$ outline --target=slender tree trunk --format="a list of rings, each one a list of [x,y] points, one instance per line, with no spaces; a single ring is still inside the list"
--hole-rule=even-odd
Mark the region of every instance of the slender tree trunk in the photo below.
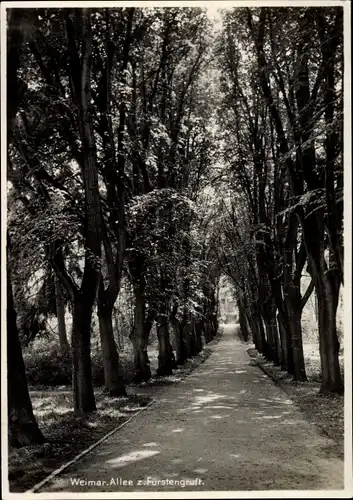
[[[303,229],[309,264],[310,272],[315,285],[318,301],[318,314],[319,338],[322,378],[321,387],[320,391],[324,394],[333,393],[343,393],[343,385],[339,363],[339,345],[336,324],[336,315],[339,295],[340,279],[335,269],[329,269],[325,257],[325,245],[323,221],[323,215],[319,213],[315,213],[305,218],[301,217],[301,222]]]
[[[118,352],[124,349],[124,345],[123,336],[120,331],[119,327],[118,316],[117,312],[114,307],[113,311],[113,315],[114,321],[113,321],[118,341],[117,342],[117,346]]]
[[[319,338],[322,378],[320,392],[324,394],[333,393],[343,393],[343,385],[339,363],[339,345],[336,326],[336,316],[339,292],[339,285],[334,286],[330,281],[330,275],[323,275],[319,276],[317,290],[319,314]]]
[[[293,364],[294,372],[293,370],[294,380],[302,382],[307,381],[302,338],[302,331],[301,320],[302,312],[300,286],[301,278],[301,273],[291,281],[288,291],[288,303],[290,323],[293,354]]]
[[[202,344],[202,323],[200,320],[195,322],[195,327],[194,325],[195,331],[196,345],[196,349],[197,353],[201,352],[203,347]]]
[[[25,369],[16,321],[16,312],[14,306],[11,280],[10,275],[10,269],[7,265],[7,362],[8,384],[8,412],[9,442],[10,446],[19,447],[44,443],[45,439],[38,427],[33,411],[32,405],[29,394]]]
[[[182,335],[184,343],[184,349],[187,360],[193,356],[193,352],[192,344],[190,336],[189,327],[189,325],[187,321],[183,321],[182,331]]]
[[[268,353],[268,345],[266,340],[263,322],[261,314],[259,313],[260,312],[256,313],[256,320],[255,320],[258,326],[259,336],[260,348],[260,352],[266,356]]]
[[[174,317],[176,316],[172,316],[170,320],[170,323],[172,327],[174,334],[175,341],[176,357],[176,364],[178,365],[182,365],[184,364],[186,360],[185,345],[184,346],[183,330],[182,326],[179,321]]]
[[[255,321],[258,334],[259,345],[261,354],[263,354],[266,358],[267,359],[271,359],[271,350],[270,350],[268,341],[265,334],[265,330],[264,323],[262,315],[260,311],[260,305],[258,305],[258,309],[254,314],[254,319]]]
[[[65,307],[63,295],[63,291],[61,283],[59,279],[55,275],[55,281],[56,303],[56,312],[58,323],[58,327],[59,341],[60,349],[62,353],[67,353],[69,349],[69,345],[66,332],[65,317]]]
[[[301,311],[295,310],[292,316],[292,321],[291,325],[292,333],[293,364],[293,372],[294,380],[299,381],[307,381],[305,366],[303,347],[302,338],[301,315]]]
[[[183,335],[183,330],[182,325],[179,323],[175,325],[175,329],[176,349],[176,363],[179,365],[183,365],[185,362],[187,358],[185,350],[185,343]]]
[[[264,353],[267,360],[270,361],[274,362],[273,351],[274,351],[273,347],[272,330],[269,322],[266,318],[266,320],[264,320],[264,327],[266,340],[265,343],[265,353]]]
[[[239,316],[239,321],[241,334],[245,343],[249,340],[249,332],[247,322],[246,315],[243,304],[242,304],[241,300],[237,299],[237,304]]]
[[[283,299],[282,290],[282,285],[278,278],[273,277],[279,273],[279,269],[275,267],[271,269],[271,276],[269,276],[272,294],[274,302],[275,311],[279,311],[273,313],[274,317],[272,321],[276,321],[277,331],[277,338],[278,342],[277,346],[278,350],[278,357],[281,368],[287,371],[289,366],[288,357],[288,345],[290,332],[288,318],[286,310],[286,305]],[[283,273],[282,275],[282,281],[283,279]]]
[[[196,339],[195,335],[193,322],[192,318],[190,314],[186,314],[186,319],[184,323],[183,334],[183,336],[186,342],[187,348],[187,357],[189,358],[193,357],[197,354]]]
[[[252,336],[255,347],[257,351],[261,353],[261,345],[259,335],[259,331],[258,326],[253,314],[251,313],[249,316],[249,323]]]
[[[318,298],[317,293],[315,290],[314,297],[314,312],[316,321],[318,324],[319,319],[318,304]]]
[[[289,362],[288,359],[288,334],[289,328],[290,327],[286,328],[286,323],[284,319],[282,314],[278,311],[277,318],[279,331],[280,335],[281,345],[281,366],[283,370],[288,371]]]
[[[293,367],[291,373],[296,381],[307,381],[306,375],[302,339],[301,317],[300,296],[299,288],[294,283],[290,283],[287,289],[287,308],[291,334],[291,346],[292,352],[291,352]]]
[[[273,297],[271,297],[270,314],[270,326],[272,334],[273,342],[273,352],[274,364],[278,366],[279,364],[280,366],[280,355],[279,334],[277,325],[276,314],[276,306]]]
[[[288,373],[292,375],[295,380],[306,380],[302,340],[301,324],[300,285],[300,274],[296,282],[293,276],[294,259],[293,254],[296,246],[298,226],[298,220],[294,215],[290,215],[288,222],[288,226],[285,240],[284,251],[283,280],[283,291],[286,313],[288,320],[289,334],[287,338],[287,347]]]
[[[74,411],[77,413],[88,413],[96,410],[95,400],[92,381],[91,356],[91,325],[92,307],[85,303],[82,297],[77,297],[73,306],[72,343],[71,341],[73,366],[72,375],[73,383]]]
[[[255,346],[257,350],[260,354],[265,354],[266,349],[265,348],[266,342],[264,330],[261,316],[257,312],[253,312],[250,318],[250,324]]]
[[[208,316],[206,316],[204,323],[204,333],[205,343],[207,344],[212,341],[213,337],[212,330],[212,326],[211,321],[210,321]]]
[[[287,302],[286,301],[285,308],[285,319],[286,317],[285,324],[282,320],[282,325],[284,324],[285,326],[286,347],[287,353],[286,358],[287,356],[287,370],[290,375],[294,375],[295,370],[294,365],[294,356],[293,345],[292,332],[292,328],[290,324],[290,313],[289,311]]]
[[[68,61],[67,68],[73,100],[76,104],[78,128],[82,145],[82,160],[81,167],[85,198],[84,237],[85,254],[83,275],[80,289],[78,290],[62,266],[56,267],[59,277],[69,285],[73,306],[72,340],[71,344],[73,369],[72,373],[73,381],[73,388],[74,410],[78,413],[89,413],[96,409],[92,380],[91,357],[91,321],[93,307],[96,297],[101,275],[101,213],[97,166],[96,145],[91,104],[92,99],[91,90],[92,58],[93,51],[92,40],[91,11],[87,9],[81,9],[73,20],[70,12],[66,12],[66,32],[69,42]],[[77,68],[77,61],[80,56],[76,43],[76,36],[82,36],[81,53],[81,64]],[[79,19],[79,34],[76,23]]]
[[[213,338],[217,335],[218,331],[218,321],[217,317],[218,313],[218,307],[217,290],[217,286],[216,289],[212,291],[211,300],[210,317],[212,329],[211,330],[212,334],[212,338]]]
[[[135,303],[135,309],[134,326],[133,331],[130,337],[133,345],[134,353],[135,375],[135,381],[140,382],[149,380],[151,376],[150,364],[147,350],[149,331],[147,332],[145,325],[145,312],[146,308],[145,304],[144,287],[143,283],[139,283],[141,284],[134,287]]]
[[[270,308],[268,315],[265,322],[266,334],[267,332],[268,352],[269,358],[273,361],[274,365],[279,366],[279,353],[278,338],[277,321],[276,323],[275,309]]]
[[[162,376],[167,375],[171,375],[174,367],[175,367],[175,360],[171,344],[170,343],[168,323],[168,318],[166,314],[162,313],[157,316],[157,333],[159,350],[157,375]]]
[[[112,317],[113,309],[112,307],[104,307],[98,302],[98,313],[100,334],[102,350],[105,384],[105,390],[110,396],[114,397],[125,396],[126,394],[125,386],[123,378],[120,373],[120,365],[118,352],[114,337]]]
[[[296,321],[296,312],[290,304],[288,298],[286,297],[285,307],[286,309],[286,314],[288,318],[288,329],[286,329],[287,333],[286,338],[287,356],[288,366],[287,370],[289,374],[294,376],[295,370],[294,358],[293,341],[292,334],[293,336],[293,328],[291,324],[292,320]],[[287,286],[290,287],[289,283]]]

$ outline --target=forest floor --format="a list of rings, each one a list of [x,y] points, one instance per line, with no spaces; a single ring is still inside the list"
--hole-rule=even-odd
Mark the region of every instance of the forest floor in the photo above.
[[[320,431],[314,417],[302,412],[292,399],[251,361],[246,351],[247,347],[236,338],[234,325],[224,326],[224,333],[220,342],[211,347],[212,355],[187,377],[172,385],[147,386],[138,389],[141,395],[154,398],[154,403],[89,453],[45,484],[38,492],[64,492],[171,491],[202,491],[289,490],[343,489],[343,461],[335,451],[335,440]]]
[[[206,347],[198,355],[190,359],[171,376],[163,377],[153,377],[148,383],[136,384],[130,382],[127,386],[127,398],[112,398],[104,394],[103,388],[95,388],[97,411],[84,419],[74,415],[71,387],[66,385],[57,387],[39,386],[30,388],[30,392],[33,409],[40,428],[47,440],[45,444],[9,450],[9,479],[11,492],[23,492],[33,487],[54,471],[110,432],[121,425],[148,405],[153,399],[153,389],[150,394],[142,393],[149,387],[169,385],[177,383],[207,359],[211,352],[210,348]],[[158,365],[158,345],[152,344],[149,348],[149,355],[152,374],[156,373]],[[209,345],[214,345],[219,342],[220,334]]]

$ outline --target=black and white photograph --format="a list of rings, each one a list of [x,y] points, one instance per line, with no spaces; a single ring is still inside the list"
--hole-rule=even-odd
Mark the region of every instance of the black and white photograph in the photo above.
[[[352,464],[351,111],[350,1],[152,1],[1,2],[1,318],[1,379],[2,499],[142,498],[351,498],[353,494]]]

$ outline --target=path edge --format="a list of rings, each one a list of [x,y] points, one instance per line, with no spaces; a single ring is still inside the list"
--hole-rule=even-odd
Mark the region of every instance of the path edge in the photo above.
[[[58,468],[51,473],[41,481],[35,485],[30,489],[24,492],[25,494],[34,493],[38,492],[42,487],[69,467],[102,443],[112,435],[127,424],[142,412],[146,410],[156,402],[156,398],[152,398],[152,400],[145,406],[141,408],[127,419],[115,428],[106,434],[87,448],[75,456],[75,457]]]
[[[249,351],[249,350],[254,349],[256,348],[251,348],[246,349],[246,353],[247,353],[250,359],[255,361],[255,365],[252,365],[259,368],[274,384],[280,388],[285,392],[283,388],[281,387],[280,380],[274,378],[271,373],[266,370],[264,366],[267,362],[261,363],[256,360],[256,356],[252,356]]]
[[[267,363],[260,363],[256,361],[256,357],[252,356],[246,349],[246,351],[250,358],[255,360],[256,365],[252,365],[258,367],[280,390],[284,392],[302,414],[305,420],[309,422],[313,422],[308,416],[305,410],[303,410],[296,400],[286,391],[285,387],[283,387],[281,383],[282,379],[276,379],[271,372],[272,371],[267,371],[265,367]],[[324,427],[315,421],[314,424],[319,433],[332,440],[337,444],[337,442]],[[344,445],[345,447],[345,442]]]

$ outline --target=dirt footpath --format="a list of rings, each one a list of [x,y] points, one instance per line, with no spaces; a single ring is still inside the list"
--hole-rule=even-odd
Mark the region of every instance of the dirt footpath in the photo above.
[[[212,355],[189,376],[176,385],[148,388],[156,399],[156,403],[140,414],[107,440],[42,488],[39,492],[72,491],[78,492],[163,491],[235,490],[343,489],[343,461],[330,456],[331,440],[319,434],[313,423],[308,422],[283,391],[279,388],[256,366],[250,366],[245,345],[235,338],[234,327],[226,326],[222,339],[214,346]]]

